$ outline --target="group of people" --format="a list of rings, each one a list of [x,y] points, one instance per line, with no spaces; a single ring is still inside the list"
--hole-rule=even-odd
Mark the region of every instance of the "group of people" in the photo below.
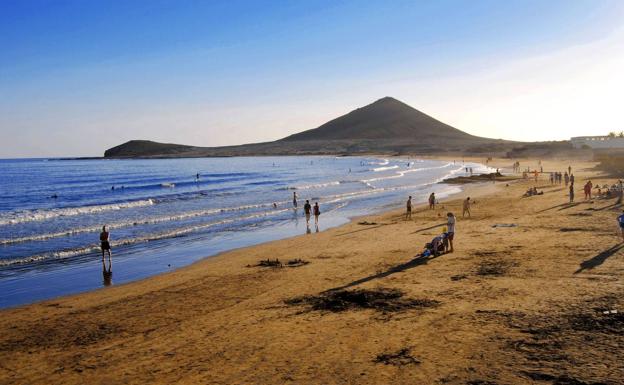
[[[560,172],[551,172],[550,175],[550,181],[551,185],[556,184],[562,184],[564,179],[564,175]],[[569,181],[569,177],[567,173],[565,173],[565,181]],[[567,182],[566,183],[567,186]]]
[[[537,195],[542,195],[544,194],[543,191],[539,191],[538,192],[537,187],[530,187],[524,195],[524,197],[529,197]]]
[[[306,224],[309,229],[309,223],[312,215],[314,215],[314,219],[317,232],[318,232],[319,217],[321,213],[319,203],[316,201],[313,207],[310,203],[307,199],[303,207],[306,220]],[[298,207],[297,193],[293,191],[293,206],[296,211]]]
[[[430,242],[426,243],[423,251],[420,255],[421,257],[438,256],[444,253],[450,253],[454,252],[453,242],[455,234],[456,224],[456,219],[453,213],[449,212],[447,214],[447,225],[443,228],[442,233],[433,238]]]
[[[471,213],[471,207],[473,202],[469,196],[462,202],[462,217],[466,216],[470,217]],[[412,196],[409,196],[406,205],[406,209],[405,220],[408,220],[412,218]],[[430,210],[434,210],[437,202],[433,191],[428,198],[429,208]]]

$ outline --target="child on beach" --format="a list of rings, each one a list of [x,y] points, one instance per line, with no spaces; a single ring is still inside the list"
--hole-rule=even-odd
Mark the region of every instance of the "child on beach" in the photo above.
[[[467,197],[463,202],[462,217],[466,217],[465,216],[467,213],[470,218],[471,214],[470,209],[471,206],[470,197]]]

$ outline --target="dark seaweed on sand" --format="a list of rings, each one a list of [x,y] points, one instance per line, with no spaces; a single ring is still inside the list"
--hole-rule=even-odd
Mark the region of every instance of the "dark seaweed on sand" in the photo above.
[[[312,311],[321,311],[338,312],[361,309],[372,309],[385,312],[396,312],[411,309],[420,309],[438,306],[439,302],[435,300],[423,299],[405,298],[402,291],[395,289],[382,289],[372,290],[367,289],[351,290],[338,290],[325,292],[315,296],[302,296],[286,300],[285,303],[289,305],[306,305]]]

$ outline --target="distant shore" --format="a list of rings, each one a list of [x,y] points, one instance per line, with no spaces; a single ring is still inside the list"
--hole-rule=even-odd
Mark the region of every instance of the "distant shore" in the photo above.
[[[442,201],[433,211],[419,205],[410,220],[405,220],[403,210],[368,216],[333,229],[227,252],[178,270],[133,283],[3,311],[0,326],[0,378],[7,383],[217,383],[420,383],[443,384],[490,383],[524,384],[540,379],[614,383],[622,377],[619,348],[624,342],[623,323],[605,311],[624,308],[620,282],[624,273],[624,251],[616,232],[615,217],[622,209],[611,200],[583,201],[581,186],[587,178],[602,184],[613,181],[595,174],[592,163],[571,163],[578,182],[577,202],[569,205],[565,186],[551,185],[545,176],[536,185],[545,195],[522,198],[524,191],[537,183],[521,179],[495,183],[469,184],[458,197]],[[458,216],[455,252],[435,258],[417,258],[425,243],[442,231],[448,210]],[[474,201],[470,218],[461,218],[462,200],[469,195]],[[544,170],[565,170],[569,161],[543,161]],[[261,261],[278,259],[283,267],[259,267]],[[489,165],[506,169],[510,160],[496,158]],[[536,159],[523,164],[538,168]]]

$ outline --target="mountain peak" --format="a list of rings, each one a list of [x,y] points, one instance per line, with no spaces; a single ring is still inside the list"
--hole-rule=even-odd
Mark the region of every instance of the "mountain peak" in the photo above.
[[[437,120],[390,96],[386,96],[374,102],[328,122],[316,128],[292,135],[281,140],[285,141],[324,140],[352,140],[356,139],[369,140],[385,140],[389,139],[413,141],[430,141],[436,138],[469,139],[474,137]]]

